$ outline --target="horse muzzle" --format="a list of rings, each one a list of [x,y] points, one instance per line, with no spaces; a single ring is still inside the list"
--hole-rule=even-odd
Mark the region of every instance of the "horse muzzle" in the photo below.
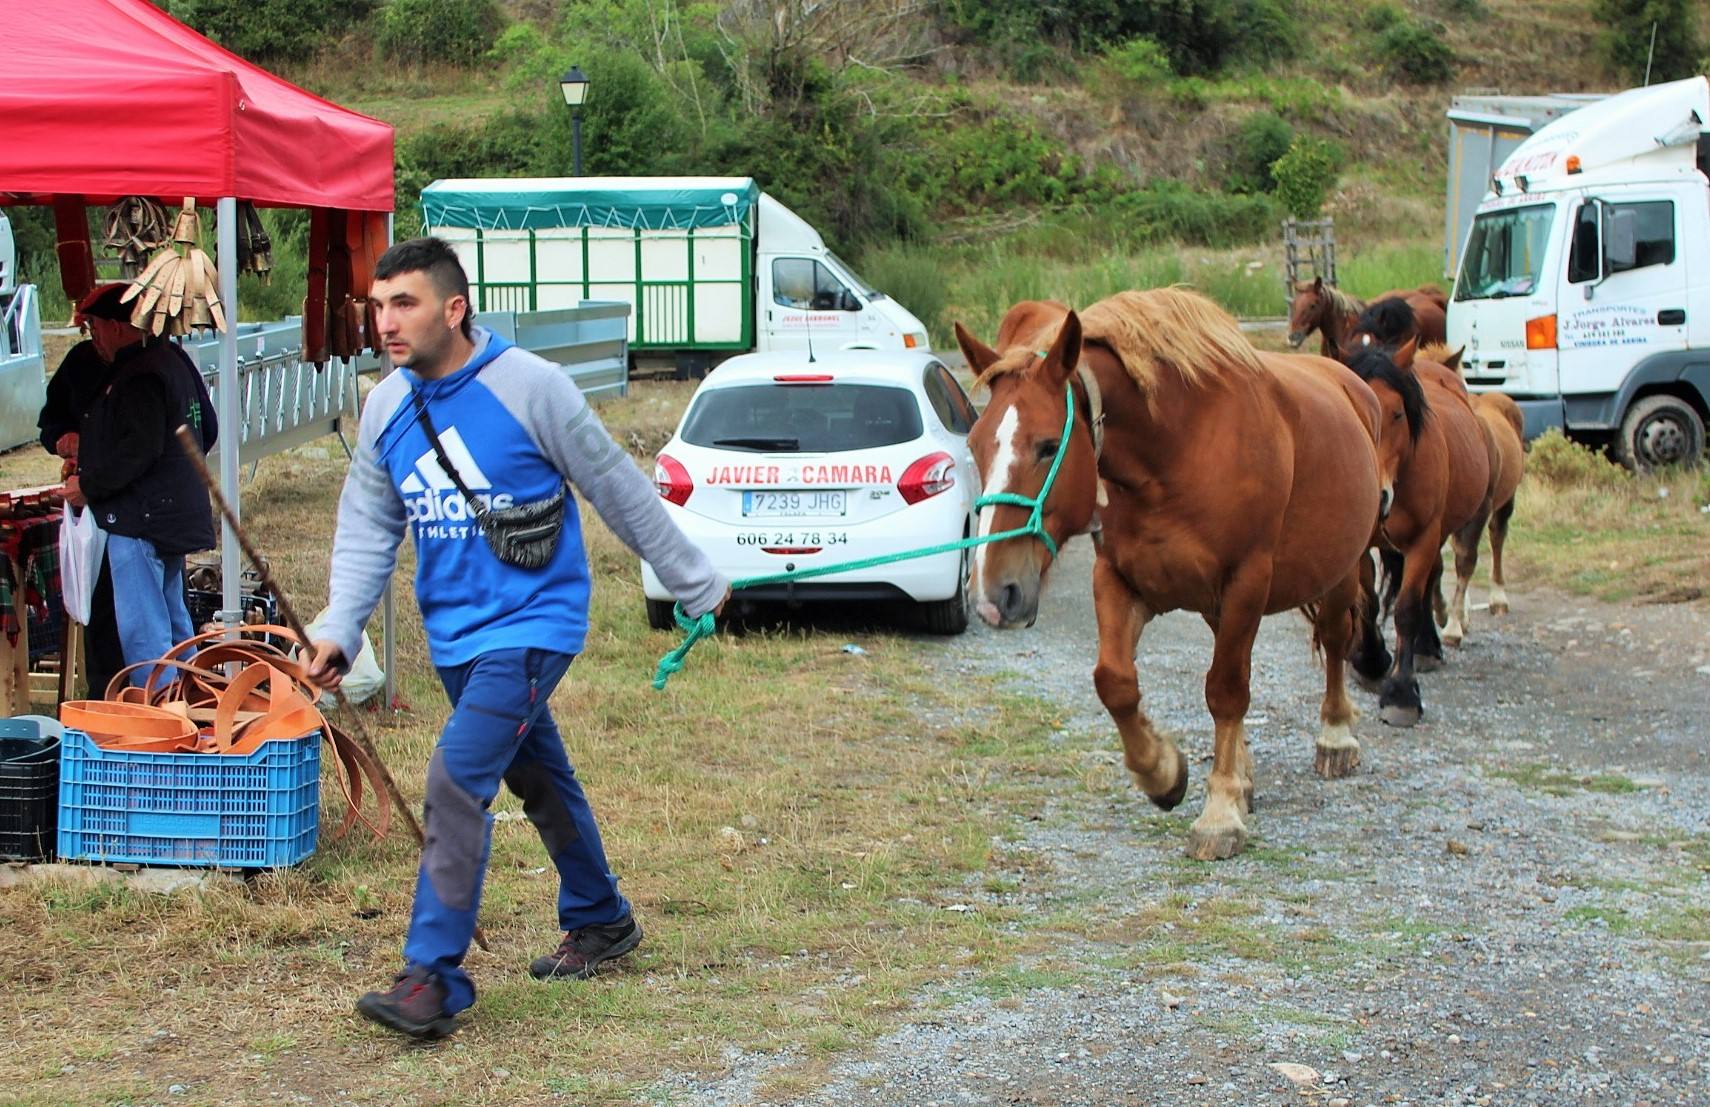
[[[1039,584],[1036,578],[1030,585],[1013,579],[985,588],[975,605],[976,614],[991,627],[1002,629],[1030,628],[1036,620],[1039,596]]]
[[[1291,348],[1298,349],[1304,342],[1307,336],[1305,332],[1297,332],[1291,331],[1288,336],[1288,342]]]

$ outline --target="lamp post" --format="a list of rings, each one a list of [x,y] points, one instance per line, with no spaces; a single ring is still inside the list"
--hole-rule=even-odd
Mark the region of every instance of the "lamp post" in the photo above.
[[[577,176],[582,176],[581,107],[586,98],[589,82],[578,66],[573,65],[560,79],[559,83],[566,104],[571,108],[573,128],[573,173]]]

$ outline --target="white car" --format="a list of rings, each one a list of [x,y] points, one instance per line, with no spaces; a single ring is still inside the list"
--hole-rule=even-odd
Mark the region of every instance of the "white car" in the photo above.
[[[965,437],[977,415],[965,392],[939,359],[928,352],[859,350],[830,353],[811,359],[805,351],[757,353],[731,358],[712,371],[699,386],[675,434],[657,458],[655,480],[668,512],[679,527],[732,580],[825,566],[956,541],[972,533],[980,479]],[[969,611],[967,580],[972,551],[964,550],[741,590],[737,600],[782,602],[907,600],[919,604],[929,631],[954,635],[966,629]],[[657,629],[673,628],[673,597],[644,560],[642,574],[649,621]]]

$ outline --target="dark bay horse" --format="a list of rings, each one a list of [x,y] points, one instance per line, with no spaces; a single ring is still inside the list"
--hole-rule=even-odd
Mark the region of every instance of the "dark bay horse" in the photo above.
[[[1310,282],[1298,282],[1290,308],[1289,343],[1297,350],[1313,330],[1319,330],[1321,356],[1337,357],[1350,345],[1356,325],[1369,304],[1323,282],[1321,277]],[[1404,301],[1414,310],[1423,341],[1442,342],[1445,331],[1447,298],[1442,290],[1432,284],[1415,289],[1387,291],[1371,300],[1370,304],[1393,300]]]
[[[1440,580],[1442,545],[1452,536],[1457,552],[1470,547],[1473,558],[1492,506],[1492,446],[1483,422],[1476,416],[1459,375],[1438,363],[1415,358],[1415,345],[1410,341],[1392,354],[1377,347],[1358,348],[1349,359],[1349,367],[1374,390],[1384,414],[1380,458],[1384,473],[1393,479],[1394,500],[1378,532],[1378,548],[1389,578],[1399,584],[1395,603],[1396,655],[1392,668],[1375,629],[1376,600],[1367,600],[1360,643],[1351,659],[1357,674],[1368,683],[1380,678],[1380,717],[1391,726],[1413,726],[1424,710],[1415,673],[1416,656],[1441,657],[1440,646],[1428,603]]]
[[[1142,710],[1134,651],[1151,618],[1178,608],[1200,613],[1216,637],[1204,695],[1215,725],[1215,755],[1204,808],[1189,832],[1188,853],[1204,860],[1233,856],[1247,841],[1254,771],[1245,736],[1251,651],[1262,615],[1305,608],[1327,669],[1314,768],[1327,779],[1350,774],[1360,759],[1343,669],[1360,597],[1360,568],[1378,518],[1381,491],[1376,466],[1377,405],[1370,390],[1340,364],[1325,359],[1261,354],[1248,343],[1231,317],[1199,294],[1173,288],[1115,295],[1079,315],[1061,304],[1019,303],[1004,319],[995,351],[957,325],[957,341],[992,398],[969,437],[987,492],[979,518],[982,535],[1017,527],[1037,502],[1046,538],[1023,535],[979,547],[972,578],[977,612],[999,627],[1029,626],[1036,616],[1041,586],[1059,544],[1096,526],[1100,533],[1092,582],[1100,643],[1094,685],[1123,739],[1126,765],[1143,791],[1165,811],[1179,804],[1188,785],[1188,761]]]
[[[1419,347],[1441,344],[1446,325],[1446,312],[1437,304],[1421,296],[1418,304],[1402,297],[1388,296],[1373,301],[1362,311],[1343,339],[1338,357],[1346,362],[1348,355],[1360,347],[1373,345],[1391,350],[1399,349],[1405,342],[1412,341]]]

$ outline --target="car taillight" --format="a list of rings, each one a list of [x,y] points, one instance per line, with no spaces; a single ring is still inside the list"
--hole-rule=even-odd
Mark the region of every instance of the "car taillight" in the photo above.
[[[657,459],[654,479],[660,495],[665,499],[679,506],[685,505],[694,489],[694,484],[688,472],[679,462],[665,454],[660,454]]]
[[[897,489],[907,504],[911,505],[951,489],[955,484],[955,462],[951,456],[941,451],[924,457],[911,464],[904,472],[898,482]]]

